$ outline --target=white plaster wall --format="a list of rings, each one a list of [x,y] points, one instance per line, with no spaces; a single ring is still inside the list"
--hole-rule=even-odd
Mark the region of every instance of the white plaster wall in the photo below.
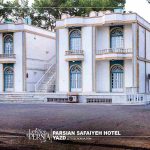
[[[110,48],[110,37],[109,33],[110,35],[109,27],[98,27],[96,31],[96,35],[97,39],[96,42],[96,46],[97,50],[100,50]],[[132,48],[132,25],[125,25],[124,28],[124,47],[127,48]]]
[[[124,48],[132,48],[132,25],[125,25],[124,28]]]
[[[35,59],[46,60],[50,59],[55,53],[55,41],[56,40],[52,39],[38,35],[33,34],[29,33],[26,33],[26,45],[27,53],[26,51],[27,58],[31,58]]]
[[[124,63],[124,82],[125,88],[128,87],[132,87],[133,80],[133,76],[132,73],[133,75],[132,61],[133,60],[125,60]]]
[[[82,30],[82,48],[84,51],[84,61],[82,63],[82,86],[83,84],[82,91],[85,92],[92,92],[92,27],[83,27]]]
[[[0,35],[0,54],[4,53],[3,52],[3,42],[2,44],[3,40],[3,36],[1,32]]]
[[[97,50],[108,49],[110,46],[110,42],[109,31],[109,27],[97,27],[96,30],[96,48]]]
[[[97,61],[96,64],[96,92],[109,92],[110,90],[110,71],[109,67],[110,69],[110,65],[109,61]]]
[[[44,71],[36,70],[28,70],[28,76],[27,87],[27,91],[33,92],[34,90],[35,92],[35,85],[40,78],[41,78],[44,73]]]
[[[26,47],[27,67],[26,65],[27,69],[26,72],[28,73],[27,84],[27,91],[34,91],[35,89],[35,85],[42,76],[44,74],[45,70],[45,64],[49,62],[46,62],[51,59],[55,54],[55,40],[53,39],[30,33],[26,33]]]
[[[140,25],[139,28],[139,56],[145,58],[145,32],[144,27],[143,29]]]
[[[68,92],[69,90],[69,66],[67,61],[65,61],[65,51],[68,50],[69,50],[68,44],[69,46],[68,39],[68,29],[60,29],[59,32],[59,51],[58,49],[59,55],[59,92]]]
[[[42,28],[31,25],[23,24],[0,24],[0,31],[10,31],[11,33],[11,30],[17,32],[19,29],[19,31],[22,30],[26,31],[33,32],[40,34],[42,34],[48,36],[52,36],[50,37],[55,38],[55,32],[53,32],[43,29]]]
[[[16,63],[14,65],[14,77],[15,75],[14,84],[15,82],[14,86],[15,84],[14,90],[15,88],[15,92],[22,92],[23,90],[23,72],[22,57],[22,50],[23,52],[22,43],[22,32],[17,32],[15,33],[14,34],[14,52],[16,55]]]
[[[150,93],[150,80],[149,81],[148,80],[146,80],[146,91]],[[146,63],[146,75],[150,74],[150,63]],[[149,88],[148,88],[149,85]],[[149,82],[149,83],[148,83]]]
[[[78,17],[73,17],[69,18],[69,17],[65,19],[57,21],[56,23],[56,27],[68,26],[72,26],[72,24],[75,24],[77,26],[81,26],[81,24],[86,25],[92,24],[93,25],[98,24],[96,25],[100,24],[104,24],[108,22],[108,23],[112,23],[117,24],[115,23],[119,21],[125,22],[129,22],[134,21],[134,23],[137,19],[146,26],[149,27],[150,25],[144,20],[140,17],[135,14],[131,13],[127,14],[120,14],[112,13],[110,14],[106,14],[100,17],[101,16],[97,17],[90,17],[86,18]]]
[[[150,60],[150,32],[146,30],[146,59]],[[147,77],[149,73],[150,75],[150,63],[146,63],[146,77]],[[146,92],[149,92],[150,88],[150,81],[148,80],[146,80]],[[148,88],[148,86],[149,86],[149,87]]]
[[[139,92],[141,93],[145,93],[145,76],[146,78],[145,73],[145,62],[141,61],[139,61]]]
[[[0,64],[0,92],[3,92],[3,66],[4,65]]]
[[[146,31],[146,59],[149,59],[150,61],[150,32],[148,31]]]
[[[0,92],[2,92],[3,88],[3,66],[4,65],[0,64]],[[3,47],[2,44],[2,33],[0,33],[0,54],[4,53],[3,52],[3,50],[2,47]]]

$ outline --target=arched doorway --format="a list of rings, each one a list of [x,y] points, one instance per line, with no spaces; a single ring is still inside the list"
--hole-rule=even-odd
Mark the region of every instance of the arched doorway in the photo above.
[[[14,87],[14,71],[12,67],[6,67],[4,70],[4,91],[9,92],[13,91]]]
[[[80,92],[82,89],[82,77],[81,66],[77,65],[72,65],[70,68],[70,91],[73,92]]]
[[[111,91],[114,92],[123,92],[124,82],[124,73],[123,66],[116,64],[118,65],[113,65],[111,68],[111,73],[110,71],[111,77]]]

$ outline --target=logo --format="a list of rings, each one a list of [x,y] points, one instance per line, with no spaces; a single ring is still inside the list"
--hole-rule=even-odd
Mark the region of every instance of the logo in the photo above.
[[[30,140],[41,141],[41,143],[44,142],[52,140],[51,139],[51,133],[47,132],[47,131],[36,128],[35,130],[30,130],[29,128],[29,131],[27,135],[27,136],[29,139]]]

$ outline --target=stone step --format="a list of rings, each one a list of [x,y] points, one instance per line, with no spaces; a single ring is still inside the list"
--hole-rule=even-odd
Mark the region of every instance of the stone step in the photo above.
[[[29,96],[0,96],[0,98],[23,98],[21,97],[28,98],[40,98],[42,96],[31,96],[33,97]]]
[[[8,97],[10,98],[4,97],[0,97],[0,99],[39,99],[44,97],[38,97],[40,98],[34,97],[36,98],[32,97],[33,98],[29,97]]]
[[[26,94],[0,94],[0,100],[40,100],[44,98],[44,95],[40,95]]]
[[[46,101],[42,100],[0,100],[0,103],[10,103],[8,102],[13,103],[11,102],[16,103],[42,103]]]

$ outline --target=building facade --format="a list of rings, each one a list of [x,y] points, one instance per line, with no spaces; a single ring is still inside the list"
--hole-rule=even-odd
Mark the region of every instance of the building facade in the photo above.
[[[57,60],[57,71],[56,90],[60,93],[76,93],[79,97],[79,102],[89,102],[128,103],[146,103],[149,98],[149,85],[150,63],[150,24],[136,13],[116,13],[107,11],[105,12],[91,12],[89,17],[71,17],[64,14],[61,20],[58,20],[56,24],[56,40],[57,46],[56,50]]]
[[[45,73],[47,69],[45,65],[50,63],[50,61],[55,55],[55,33],[46,30],[22,23],[14,24],[8,23],[10,24],[0,24],[0,93],[25,92],[33,92],[35,91],[35,87],[37,83]]]

